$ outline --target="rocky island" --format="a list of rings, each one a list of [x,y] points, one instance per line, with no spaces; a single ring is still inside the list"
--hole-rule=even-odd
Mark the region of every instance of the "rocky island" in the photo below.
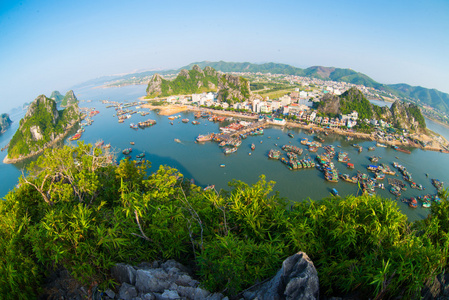
[[[0,126],[1,134],[3,134],[10,126],[12,122],[9,117],[9,114],[5,113],[0,115]]]
[[[25,116],[20,122],[19,128],[11,140],[9,146],[8,153],[3,162],[6,163],[15,163],[40,153],[45,149],[49,147],[66,136],[69,129],[79,122],[80,118],[80,114],[78,106],[76,102],[67,106],[64,110],[57,110],[56,101],[46,97],[45,95],[40,95],[31,103]],[[75,99],[73,91],[71,93]]]

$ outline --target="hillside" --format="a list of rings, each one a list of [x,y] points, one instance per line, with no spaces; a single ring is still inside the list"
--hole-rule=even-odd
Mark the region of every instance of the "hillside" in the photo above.
[[[3,133],[9,128],[12,122],[10,119],[8,114],[5,113],[0,115],[0,132]]]
[[[61,102],[61,106],[64,107],[65,107],[69,106],[73,104],[77,104],[78,102],[78,100],[75,95],[73,91],[74,90],[69,90],[64,97]]]
[[[317,66],[310,67],[306,69],[297,68],[286,64],[268,63],[261,64],[226,62],[222,61],[216,62],[203,61],[194,63],[183,68],[187,68],[192,65],[196,64],[202,67],[210,66],[218,71],[227,72],[255,72],[277,74],[295,75],[314,78],[358,84],[388,92],[401,97],[408,97],[416,101],[421,104],[428,105],[447,114],[449,113],[449,94],[441,92],[437,90],[420,87],[412,86],[405,84],[392,84],[388,85],[377,82],[365,74],[349,69],[345,69],[329,67]]]
[[[317,108],[320,113],[333,115],[340,114],[348,114],[355,110],[359,115],[359,119],[370,119],[375,118],[378,120],[383,120],[394,125],[394,127],[420,132],[426,129],[425,120],[418,106],[411,103],[406,103],[399,101],[395,101],[389,109],[386,107],[381,107],[371,104],[359,90],[355,88],[351,88],[340,96],[328,95],[330,94],[325,95],[321,101],[317,106]]]
[[[25,116],[20,122],[20,125],[10,142],[8,153],[8,158],[11,159],[22,157],[43,149],[50,143],[56,139],[80,118],[78,106],[76,103],[69,106],[63,110],[58,111],[54,100],[48,98],[44,95],[40,95],[31,103]]]
[[[251,95],[249,81],[245,78],[217,72],[214,68],[207,66],[202,70],[198,65],[193,65],[191,70],[182,69],[174,80],[170,81],[164,79],[158,74],[153,75],[146,90],[148,97],[152,98],[157,97],[165,97],[173,95],[183,95],[206,92],[217,92],[219,100],[230,104],[244,101],[249,99]]]
[[[50,96],[50,98],[56,101],[56,103],[60,103],[64,98],[64,96],[58,91],[53,91]]]

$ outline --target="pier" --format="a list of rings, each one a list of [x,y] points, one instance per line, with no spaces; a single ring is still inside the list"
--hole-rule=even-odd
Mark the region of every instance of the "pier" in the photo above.
[[[224,140],[227,141],[229,140],[240,136],[240,134],[246,134],[259,128],[263,128],[268,124],[265,120],[263,121],[255,122],[250,125],[245,127],[241,129],[230,133],[220,134],[220,140]]]

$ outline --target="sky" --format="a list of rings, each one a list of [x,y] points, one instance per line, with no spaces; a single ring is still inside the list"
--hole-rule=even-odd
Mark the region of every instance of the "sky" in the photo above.
[[[349,68],[362,73],[381,83],[404,83],[437,89],[449,94],[449,0],[381,0],[371,1],[349,0],[284,1],[246,0],[207,1],[97,0],[68,1],[64,0],[0,0],[0,114],[44,94],[49,96],[55,89],[64,94],[72,87],[87,80],[107,75],[130,73],[135,71],[178,68],[193,62],[206,61],[226,61],[260,63],[269,62],[284,63],[303,68],[314,66]]]

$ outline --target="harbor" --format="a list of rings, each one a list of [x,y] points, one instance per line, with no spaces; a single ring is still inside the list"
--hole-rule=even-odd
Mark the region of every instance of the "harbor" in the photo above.
[[[447,185],[449,179],[445,166],[449,166],[449,155],[443,153],[410,148],[411,154],[397,151],[390,146],[377,146],[376,142],[355,137],[349,140],[344,136],[322,131],[268,124],[249,118],[238,118],[227,116],[221,121],[214,121],[211,114],[207,117],[195,118],[195,111],[185,111],[174,114],[177,118],[171,120],[154,109],[142,108],[136,99],[144,92],[142,87],[123,88],[87,91],[86,96],[93,100],[88,105],[89,109],[94,109],[100,112],[92,118],[93,122],[87,126],[78,141],[94,144],[101,140],[117,154],[117,162],[126,156],[133,160],[138,160],[137,156],[144,153],[145,157],[140,158],[151,162],[150,172],[155,172],[162,164],[178,169],[187,179],[193,179],[195,183],[203,188],[214,184],[216,190],[229,190],[228,183],[234,180],[240,180],[250,185],[256,183],[263,174],[268,181],[275,181],[274,190],[279,192],[281,196],[293,201],[304,201],[326,197],[332,197],[332,189],[337,190],[340,197],[363,193],[363,186],[351,181],[358,176],[363,180],[380,176],[375,184],[368,182],[364,185],[367,192],[373,188],[376,194],[396,202],[402,211],[412,220],[423,219],[428,213],[430,209],[423,207],[425,200],[436,194],[437,190],[432,184],[432,179],[437,179]],[[238,139],[241,143],[234,153],[225,154],[217,141],[196,142],[199,135],[208,137],[211,133],[228,135],[232,139]],[[5,187],[12,188],[17,182],[22,165],[1,165],[8,178],[4,178]],[[335,154],[331,161],[336,173],[328,171],[329,180],[325,179],[326,173],[318,168],[324,166],[315,158],[333,150]],[[113,101],[127,105],[126,109],[143,113],[134,113],[122,123],[117,122],[115,106],[110,106]],[[399,198],[390,192],[389,178],[402,181],[406,187]],[[241,121],[252,123],[252,127],[241,128],[233,132],[224,132],[220,129]],[[412,176],[413,182],[404,181],[402,174],[393,166],[393,162],[401,164]],[[385,165],[385,178],[381,180],[380,175],[367,169],[371,165],[380,166]],[[136,124],[154,119],[154,125],[147,127],[134,129],[130,127],[131,123]],[[408,201],[413,197],[418,201],[418,208],[411,208]],[[296,169],[282,162],[281,157],[288,161],[296,161]],[[263,134],[251,135],[251,131],[258,129],[263,124]],[[7,131],[0,146],[5,146],[9,140]],[[411,187],[412,182],[425,188],[421,190]],[[121,152],[128,148],[133,148],[127,156]],[[287,152],[294,152],[298,157],[289,156]],[[199,121],[198,125],[191,124],[193,120]],[[372,157],[377,157],[377,162],[370,161]],[[246,138],[237,138],[246,133]],[[67,139],[66,143],[77,143]],[[102,103],[106,98],[110,103]],[[384,189],[377,186],[383,183]],[[352,146],[357,143],[358,148]],[[313,146],[317,147],[315,153]]]

